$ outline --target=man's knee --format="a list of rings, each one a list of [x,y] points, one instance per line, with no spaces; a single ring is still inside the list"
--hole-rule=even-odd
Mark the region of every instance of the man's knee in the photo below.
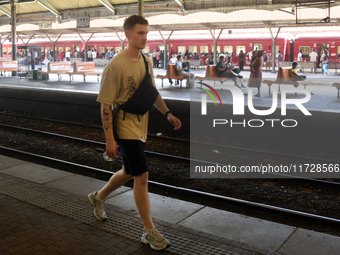
[[[134,180],[135,184],[140,185],[147,185],[148,181],[148,172],[146,172],[140,175],[132,177],[134,178]]]

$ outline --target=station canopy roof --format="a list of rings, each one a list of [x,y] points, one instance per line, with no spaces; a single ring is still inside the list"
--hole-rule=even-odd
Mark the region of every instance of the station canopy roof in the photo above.
[[[241,0],[237,1],[219,0],[142,0],[144,15],[148,20],[150,25],[149,30],[169,31],[186,30],[249,28],[300,26],[340,26],[340,1],[302,0]],[[22,35],[92,33],[121,32],[124,19],[130,15],[138,13],[139,1],[127,0],[16,0],[17,26],[17,31]],[[0,0],[0,32],[2,36],[10,34],[11,30],[10,20],[11,12],[10,0]],[[77,22],[82,17],[89,17],[89,27],[80,28]]]

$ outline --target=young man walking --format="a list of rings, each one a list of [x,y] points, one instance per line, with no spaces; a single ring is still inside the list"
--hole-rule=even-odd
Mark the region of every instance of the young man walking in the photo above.
[[[89,201],[94,208],[94,214],[97,219],[101,221],[106,220],[106,215],[103,201],[109,194],[133,178],[134,180],[134,188],[133,192],[136,205],[144,226],[144,232],[141,239],[142,242],[150,244],[151,248],[157,250],[162,250],[171,244],[155,227],[152,221],[150,213],[150,205],[148,193],[148,170],[144,151],[147,134],[148,116],[148,111],[146,114],[138,115],[125,110],[118,111],[118,118],[114,136],[112,120],[111,105],[115,103],[123,109],[123,104],[127,102],[140,87],[150,86],[152,92],[143,94],[143,102],[154,96],[153,104],[177,130],[182,126],[180,120],[173,116],[165,104],[162,98],[155,88],[152,68],[153,64],[150,60],[141,54],[141,50],[144,49],[147,41],[148,27],[148,21],[141,16],[133,15],[126,19],[123,26],[128,43],[128,47],[123,51],[115,56],[106,66],[103,72],[102,77],[99,94],[97,101],[101,103],[101,113],[104,131],[106,138],[106,150],[108,157],[115,158],[118,150],[117,143],[122,154],[123,162],[122,169],[116,172],[102,189],[96,192],[90,193],[88,196]],[[145,85],[145,80],[148,80],[147,85]]]

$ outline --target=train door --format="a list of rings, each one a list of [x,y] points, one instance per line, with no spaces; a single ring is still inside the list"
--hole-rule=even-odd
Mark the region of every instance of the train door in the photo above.
[[[317,67],[321,66],[320,65],[320,58],[324,51],[324,50],[328,50],[326,51],[329,52],[329,44],[325,43],[318,43],[317,46],[317,51],[318,55],[317,62]]]

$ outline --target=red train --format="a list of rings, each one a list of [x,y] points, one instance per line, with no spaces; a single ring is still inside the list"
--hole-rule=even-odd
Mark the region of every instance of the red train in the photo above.
[[[318,54],[325,48],[329,49],[330,62],[339,62],[340,56],[340,34],[334,33],[297,34],[295,37],[291,34],[280,33],[277,39],[276,46],[276,54],[279,49],[283,57],[283,61],[296,61],[298,52],[302,49],[303,55],[303,61],[309,62],[309,54],[314,47]],[[245,65],[249,64],[248,53],[253,49],[264,50],[266,53],[269,49],[272,53],[272,37],[268,34],[222,34],[217,45],[217,52],[223,52],[232,57],[232,62],[238,65],[238,55],[241,50],[246,53],[246,61]],[[184,53],[187,49],[192,55],[195,51],[202,58],[204,63],[208,54],[214,50],[214,44],[210,35],[201,35],[179,36],[173,35],[168,42],[169,57],[173,54],[181,52]],[[121,50],[121,43],[117,37],[105,37],[103,38],[92,38],[88,44],[88,48],[97,51],[98,58],[104,58],[107,49],[112,49],[116,52]],[[86,49],[83,41],[77,38],[61,38],[56,44],[56,50],[64,53],[70,49],[73,57],[76,51],[80,52]],[[152,50],[164,50],[164,44],[162,40],[154,36],[149,36],[148,41],[144,52],[148,53]],[[29,45],[38,45],[42,46],[42,59],[45,59],[45,53],[53,47],[49,40],[37,39],[31,41]],[[11,56],[11,44],[3,43],[3,57],[7,57]],[[125,41],[125,46],[128,44]]]

